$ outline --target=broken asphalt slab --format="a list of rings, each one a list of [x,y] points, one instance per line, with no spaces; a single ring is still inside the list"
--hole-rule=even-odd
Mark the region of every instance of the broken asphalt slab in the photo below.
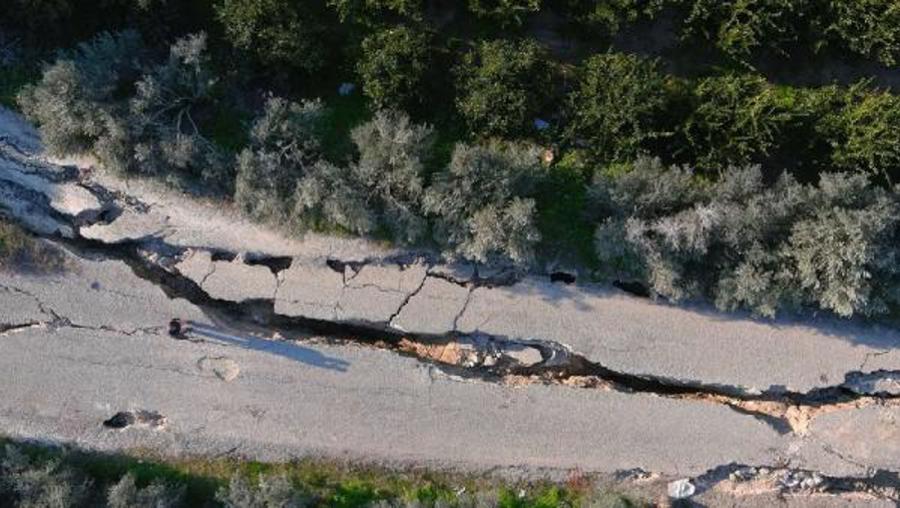
[[[654,471],[690,475],[731,460],[765,464],[773,461],[787,439],[762,422],[719,405],[662,399],[658,397],[535,385],[517,389],[451,379],[416,361],[381,350],[265,341],[249,346],[213,341],[185,342],[141,334],[130,336],[109,332],[65,328],[52,333],[26,331],[0,340],[0,369],[9,374],[0,386],[0,428],[19,437],[63,439],[93,448],[148,447],[162,452],[214,454],[238,446],[244,456],[267,460],[281,460],[313,453],[484,468],[514,465],[608,471],[639,466]],[[165,431],[133,429],[132,433],[106,433],[101,424],[113,413],[138,408],[155,411],[167,418]],[[196,363],[203,358],[226,355],[240,367],[240,376],[228,383],[202,374]]]

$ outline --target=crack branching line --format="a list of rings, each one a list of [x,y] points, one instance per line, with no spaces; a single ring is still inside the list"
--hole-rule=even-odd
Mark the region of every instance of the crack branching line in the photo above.
[[[399,315],[406,306],[423,288],[425,284],[429,277],[430,276],[426,273],[422,278],[420,282],[416,288],[405,297],[395,312],[391,314],[387,321],[388,326],[392,326],[394,321]]]

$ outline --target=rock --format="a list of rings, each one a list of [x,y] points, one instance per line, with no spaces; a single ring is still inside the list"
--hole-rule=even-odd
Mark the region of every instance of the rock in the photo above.
[[[691,483],[689,479],[681,479],[679,480],[673,481],[668,484],[667,489],[668,496],[673,499],[684,499],[688,498],[694,494],[696,490],[695,486]]]
[[[217,377],[225,382],[229,382],[235,379],[239,375],[240,371],[239,365],[233,360],[227,357],[213,357],[205,356],[198,361],[197,368],[204,372],[211,372]]]
[[[545,120],[539,118],[535,118],[533,122],[535,129],[539,131],[543,131],[549,128],[550,127],[550,123]]]
[[[344,82],[338,87],[338,91],[339,95],[343,96],[347,96],[353,93],[356,87],[354,83]]]
[[[543,361],[541,350],[535,347],[522,344],[514,344],[516,343],[502,346],[501,351],[503,356],[510,358],[520,365],[526,367],[530,367],[538,364]]]
[[[896,396],[900,395],[900,371],[877,371],[869,373],[860,373],[856,372],[848,374],[844,383],[842,386],[860,395],[865,395]]]
[[[201,286],[205,280],[213,270],[213,264],[211,252],[204,250],[189,249],[182,260],[173,267],[184,276],[192,280]]]

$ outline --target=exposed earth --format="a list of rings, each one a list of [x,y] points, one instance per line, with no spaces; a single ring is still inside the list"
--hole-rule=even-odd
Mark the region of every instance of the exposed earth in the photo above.
[[[5,214],[62,251],[66,268],[50,273],[0,272],[0,433],[18,438],[68,442],[99,450],[149,449],[164,454],[233,455],[269,461],[319,455],[382,463],[565,478],[571,470],[598,475],[656,497],[670,493],[706,505],[896,505],[900,495],[900,332],[885,326],[812,317],[772,321],[719,312],[702,305],[669,305],[565,276],[518,273],[444,261],[434,253],[401,251],[364,240],[311,235],[293,240],[242,218],[227,205],[191,199],[152,181],[120,179],[88,168],[88,161],[54,161],[44,156],[35,132],[11,112],[0,112],[0,206]],[[189,325],[182,336],[169,336],[168,322],[177,316]]]

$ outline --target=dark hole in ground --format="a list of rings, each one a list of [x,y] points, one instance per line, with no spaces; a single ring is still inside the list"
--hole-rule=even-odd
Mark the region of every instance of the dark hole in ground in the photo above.
[[[214,262],[224,261],[231,262],[235,260],[237,256],[236,254],[224,251],[216,251],[211,253],[211,260]]]
[[[649,289],[643,284],[631,281],[622,281],[616,280],[611,284],[615,287],[632,295],[644,298],[649,298],[651,295]]]
[[[290,268],[294,258],[287,256],[276,256],[272,257],[262,257],[255,259],[246,259],[246,265],[256,266],[254,265],[266,266],[272,273],[277,275],[280,272]]]
[[[103,424],[106,428],[121,429],[133,425],[136,421],[135,415],[130,412],[118,412],[110,418],[104,421]]]
[[[572,284],[576,282],[576,276],[570,273],[557,271],[550,274],[550,279],[552,283],[558,282],[562,282],[566,284]]]

